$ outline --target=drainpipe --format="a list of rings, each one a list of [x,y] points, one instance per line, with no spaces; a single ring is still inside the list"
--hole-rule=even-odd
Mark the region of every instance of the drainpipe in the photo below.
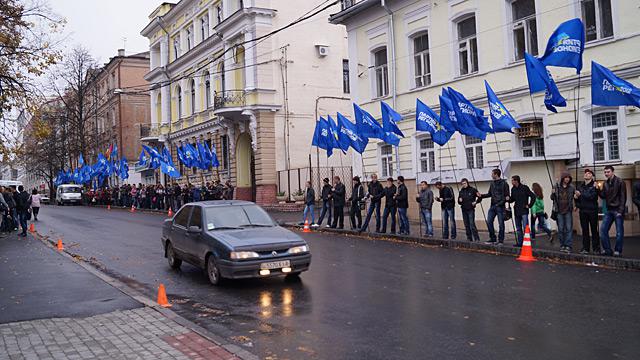
[[[381,0],[381,6],[384,8],[388,15],[388,23],[389,43],[391,55],[391,61],[390,63],[391,67],[390,71],[391,79],[392,107],[395,109],[397,104],[396,69],[396,55],[395,46],[394,23],[393,13],[387,5],[385,0]],[[400,175],[400,167],[399,150],[399,146],[395,146],[395,151],[397,175]]]

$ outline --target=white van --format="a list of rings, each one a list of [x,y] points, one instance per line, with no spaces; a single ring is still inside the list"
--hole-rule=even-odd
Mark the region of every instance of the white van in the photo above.
[[[56,192],[56,205],[73,204],[82,204],[82,186],[73,184],[64,184],[58,186]]]

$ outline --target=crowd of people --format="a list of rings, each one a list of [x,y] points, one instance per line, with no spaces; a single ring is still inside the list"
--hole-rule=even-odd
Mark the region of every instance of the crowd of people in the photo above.
[[[229,180],[224,185],[217,179],[214,183],[207,182],[201,186],[193,185],[189,183],[182,186],[176,183],[165,186],[161,184],[152,185],[144,184],[124,184],[118,187],[107,187],[86,191],[86,200],[89,205],[109,205],[125,207],[133,207],[139,209],[146,209],[167,210],[170,208],[176,211],[184,204],[191,202],[210,200],[228,200],[233,199],[234,188]]]
[[[489,235],[488,244],[503,245],[505,237],[505,221],[512,221],[516,230],[514,246],[522,246],[525,230],[529,225],[531,238],[535,240],[536,232],[545,232],[552,244],[556,237],[551,231],[547,222],[549,218],[557,223],[557,235],[561,251],[572,252],[574,235],[573,212],[579,212],[582,241],[581,253],[620,256],[623,250],[624,222],[627,195],[624,181],[616,176],[613,166],[604,166],[604,182],[595,182],[593,170],[585,169],[583,181],[576,187],[569,172],[562,173],[559,181],[553,187],[550,195],[553,205],[550,213],[545,211],[543,190],[541,184],[533,183],[531,188],[523,183],[518,175],[511,176],[511,187],[499,169],[494,169],[488,192],[482,193],[472,186],[467,179],[461,179],[457,197],[452,187],[439,181],[435,183],[436,195],[426,181],[421,181],[416,199],[425,237],[433,237],[432,210],[435,203],[439,202],[442,212],[442,238],[447,239],[456,239],[456,203],[461,209],[466,239],[470,241],[481,241],[475,221],[477,207],[485,199],[491,199],[485,219]],[[307,182],[304,196],[305,206],[301,224],[308,222],[314,227],[321,226],[326,216],[326,227],[344,229],[344,206],[348,205],[351,230],[362,232],[368,231],[370,221],[375,212],[375,233],[385,233],[390,220],[390,234],[409,234],[410,229],[407,211],[410,202],[404,177],[398,176],[396,182],[392,177],[387,178],[384,187],[378,180],[377,175],[373,174],[366,190],[358,176],[353,177],[351,195],[347,200],[345,187],[339,176],[332,179],[324,178],[319,198],[322,202],[320,216],[315,223],[314,211],[316,195],[311,182]],[[634,185],[633,203],[640,208],[640,182]],[[612,250],[609,234],[610,229],[615,224],[616,233],[615,245]],[[600,208],[604,215],[602,223],[598,224]],[[362,210],[367,210],[363,223]],[[497,233],[495,227],[496,218],[498,226]]]
[[[28,221],[32,219],[37,222],[41,201],[41,197],[38,193],[37,189],[33,189],[30,194],[21,184],[16,189],[9,187],[0,187],[0,237],[3,237],[12,232],[19,232],[18,236],[22,236],[26,237],[27,231]]]

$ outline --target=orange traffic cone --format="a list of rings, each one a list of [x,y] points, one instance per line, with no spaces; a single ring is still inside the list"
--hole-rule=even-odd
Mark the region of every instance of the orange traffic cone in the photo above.
[[[309,222],[310,221],[306,220],[305,221],[303,229],[304,234],[305,233],[309,233],[311,232],[309,224]]]
[[[132,213],[136,212],[135,211],[135,207],[136,206],[132,205],[130,211]]]
[[[107,210],[111,210],[111,207],[109,203],[107,206]]]
[[[173,215],[172,208],[170,207],[168,211],[168,217],[172,217]]]
[[[62,251],[64,250],[62,239],[58,239],[57,244],[57,250]]]
[[[158,290],[158,297],[157,302],[160,306],[165,307],[171,307],[171,304],[169,304],[167,298],[165,288],[163,284],[160,284]]]
[[[533,261],[536,261],[532,254],[531,240],[530,233],[530,228],[528,224],[525,228],[525,232],[522,246],[520,256],[516,260],[529,262]]]
[[[35,228],[34,223],[31,223],[28,230],[29,230],[29,232],[33,233],[35,232]]]

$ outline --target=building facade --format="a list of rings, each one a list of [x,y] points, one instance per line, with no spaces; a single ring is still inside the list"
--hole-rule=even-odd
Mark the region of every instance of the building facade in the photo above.
[[[640,155],[640,109],[632,107],[604,107],[591,105],[590,62],[594,60],[613,70],[617,75],[640,86],[640,26],[636,20],[640,15],[640,8],[632,1],[608,0],[550,0],[448,0],[422,1],[400,0],[343,0],[341,10],[330,17],[330,22],[347,26],[352,100],[376,116],[380,114],[379,101],[387,101],[404,116],[400,126],[405,135],[397,152],[384,143],[370,143],[363,157],[364,167],[355,172],[402,176],[417,182],[424,180],[432,183],[438,180],[456,187],[461,178],[466,178],[483,192],[487,191],[492,168],[502,168],[506,176],[520,175],[525,184],[540,183],[545,191],[546,210],[551,213],[550,191],[562,171],[570,171],[575,180],[582,180],[584,167],[594,168],[598,179],[603,179],[602,166],[609,164],[616,166],[616,174],[626,180],[629,199],[627,219],[635,218],[637,211],[630,201],[632,180],[637,178]],[[415,106],[416,97],[439,113],[439,96],[443,87],[451,87],[463,93],[468,99],[488,113],[484,83],[486,79],[521,126],[514,134],[506,133],[490,135],[483,141],[457,134],[443,147],[434,144],[428,134],[415,131]],[[543,92],[530,97],[523,58],[525,51],[538,56],[543,55],[549,36],[561,22],[580,17],[586,26],[586,44],[583,59],[584,67],[579,77],[573,69],[549,67],[560,91],[567,100],[567,107],[559,108],[557,114],[547,111],[543,104]],[[489,205],[486,200],[483,208],[476,211],[477,220],[481,223]],[[628,221],[627,229],[638,232],[636,221]],[[434,207],[434,219],[441,219],[437,203]]]
[[[85,155],[87,161],[95,162],[98,153],[105,153],[112,144],[118,146],[118,155],[127,159],[132,169],[137,161],[141,146],[140,138],[147,136],[150,130],[151,122],[149,95],[146,91],[148,84],[144,77],[148,70],[150,61],[148,52],[130,55],[125,55],[124,49],[119,49],[117,55],[101,68],[88,73],[88,87],[87,96],[90,104],[87,108],[87,136],[90,148],[89,153]],[[131,171],[127,182],[136,183],[141,182],[141,173]]]
[[[221,166],[205,171],[180,167],[181,177],[178,182],[198,184],[215,180],[230,180],[236,187],[236,197],[264,204],[275,203],[280,172],[305,167],[334,164],[350,165],[350,157],[328,159],[310,148],[316,118],[321,115],[350,110],[348,76],[343,76],[346,68],[346,34],[343,26],[334,26],[325,21],[330,12],[340,10],[337,6],[307,21],[302,22],[271,36],[270,33],[291,23],[324,2],[320,1],[250,0],[183,0],[175,4],[163,3],[150,16],[150,22],[141,32],[150,42],[150,72],[144,77],[152,84],[150,94],[152,133],[142,141],[169,147],[177,165],[177,148],[183,144],[199,141],[215,147]]]

